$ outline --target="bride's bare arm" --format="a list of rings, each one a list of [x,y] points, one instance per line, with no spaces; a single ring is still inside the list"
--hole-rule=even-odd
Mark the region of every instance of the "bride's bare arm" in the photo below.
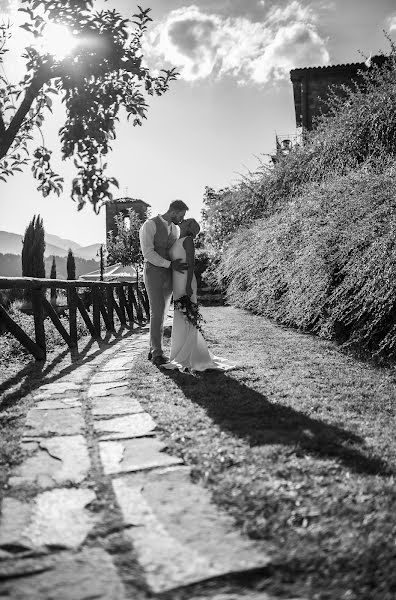
[[[183,240],[183,246],[186,251],[186,261],[188,266],[187,269],[186,294],[189,296],[193,295],[192,294],[192,281],[194,272],[195,260],[195,252],[194,243],[192,237],[188,236]]]

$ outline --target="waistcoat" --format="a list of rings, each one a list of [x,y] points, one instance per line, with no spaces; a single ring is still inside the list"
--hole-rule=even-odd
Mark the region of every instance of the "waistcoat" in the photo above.
[[[173,245],[177,238],[172,231],[170,234],[167,227],[159,216],[157,216],[152,219],[155,223],[156,227],[156,232],[154,236],[154,250],[163,258],[170,261],[169,252],[169,248]]]

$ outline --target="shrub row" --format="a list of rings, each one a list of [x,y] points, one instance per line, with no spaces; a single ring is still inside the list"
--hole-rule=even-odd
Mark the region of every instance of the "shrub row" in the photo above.
[[[264,168],[242,181],[236,190],[207,191],[205,216],[208,230],[208,238],[220,257],[215,272],[219,282],[228,288],[228,300],[236,305],[270,317],[285,325],[292,326],[338,341],[345,346],[383,360],[396,357],[396,51],[393,45],[389,57],[381,67],[375,67],[364,74],[362,87],[347,92],[342,99],[334,97],[330,103],[330,114],[321,120],[302,146],[277,163],[273,169]],[[227,216],[227,205],[231,216],[227,230],[220,221]]]
[[[307,187],[305,193],[292,201],[281,211],[268,218],[259,220],[249,228],[241,228],[229,244],[217,269],[218,279],[228,287],[228,300],[236,305],[273,318],[283,324],[314,332],[324,337],[334,339],[347,346],[381,358],[396,357],[396,161],[382,173],[376,175],[366,167],[362,167],[332,181]]]

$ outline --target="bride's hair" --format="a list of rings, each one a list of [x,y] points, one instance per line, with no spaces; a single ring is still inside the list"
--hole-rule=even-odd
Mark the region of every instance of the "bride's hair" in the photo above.
[[[188,235],[197,236],[200,231],[200,226],[198,222],[194,219],[190,218],[183,221],[181,226],[185,235],[188,236]]]

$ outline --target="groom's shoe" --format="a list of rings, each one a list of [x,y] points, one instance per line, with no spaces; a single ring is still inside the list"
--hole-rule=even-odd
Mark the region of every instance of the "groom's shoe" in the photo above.
[[[152,353],[150,350],[147,357],[150,362],[152,359]]]
[[[166,357],[162,355],[158,356],[154,356],[156,357],[152,358],[152,362],[154,365],[159,367],[169,362],[169,359]]]

